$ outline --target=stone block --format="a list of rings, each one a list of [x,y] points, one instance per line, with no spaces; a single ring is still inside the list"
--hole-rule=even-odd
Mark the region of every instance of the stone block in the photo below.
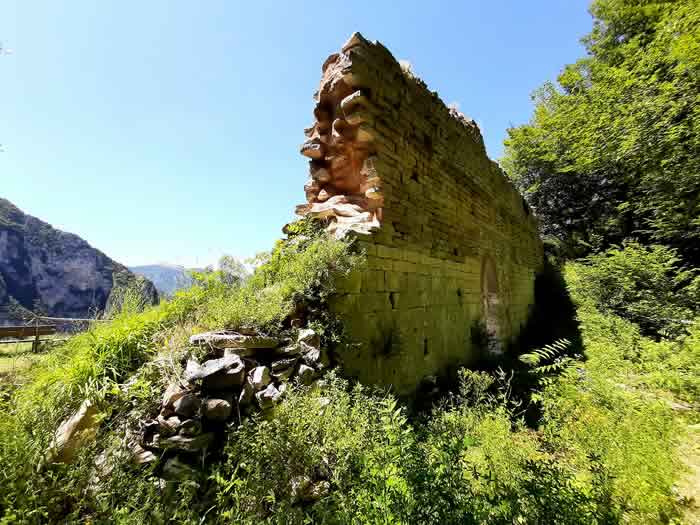
[[[406,274],[401,272],[389,271],[384,272],[385,282],[385,290],[390,292],[403,290],[406,286]]]
[[[363,273],[360,269],[343,276],[335,280],[336,290],[339,293],[349,293],[353,294],[360,293],[363,279]]]
[[[393,261],[392,268],[395,272],[400,272],[404,273],[415,274],[417,270],[416,264],[410,262],[402,261]]]
[[[362,293],[371,292],[381,292],[385,290],[384,277],[384,270],[367,270],[362,276]]]

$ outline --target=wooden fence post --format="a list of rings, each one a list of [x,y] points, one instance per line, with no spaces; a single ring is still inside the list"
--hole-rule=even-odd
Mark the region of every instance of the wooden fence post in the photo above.
[[[39,334],[39,319],[35,317],[35,337],[32,343],[32,352],[34,353],[38,353],[39,349],[39,341],[40,343]]]

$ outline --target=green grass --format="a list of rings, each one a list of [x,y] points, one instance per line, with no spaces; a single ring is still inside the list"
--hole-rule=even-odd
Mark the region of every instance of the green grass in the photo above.
[[[14,374],[26,369],[41,358],[41,354],[33,353],[31,349],[32,347],[31,343],[17,343],[13,344],[6,344],[0,345],[0,378],[5,375],[9,375]]]
[[[581,281],[580,264],[568,264],[565,275],[577,309],[584,358],[569,358],[542,382],[519,380],[539,370],[525,366],[512,371],[480,372],[462,371],[459,387],[426,413],[413,414],[388,392],[352,384],[331,374],[319,388],[293,387],[272,417],[252,417],[229,433],[225,445],[214,457],[198,458],[199,478],[161,485],[157,468],[132,466],[124,447],[124,435],[137,430],[140,421],[154,416],[165,385],[182,370],[191,332],[205,328],[252,326],[272,333],[287,334],[296,304],[303,304],[312,323],[323,332],[326,345],[341,335],[324,305],[335,277],[345,274],[359,261],[349,247],[302,223],[290,240],[279,243],[251,279],[242,284],[227,285],[215,274],[201,277],[198,284],[169,301],[141,312],[133,307],[52,351],[23,373],[17,387],[0,391],[0,523],[92,522],[159,523],[269,523],[677,523],[685,510],[674,491],[691,485],[682,464],[696,464],[686,431],[693,418],[673,410],[672,402],[697,403],[698,326],[692,326],[679,338],[649,337],[633,321],[600,309]],[[46,465],[42,458],[58,424],[87,397],[98,405],[100,426],[95,440],[84,447],[72,465]],[[294,496],[293,485],[303,478],[326,484],[329,490],[315,503],[301,504]],[[537,406],[541,417],[526,424],[524,413]],[[94,466],[100,457],[110,469],[107,475]],[[516,385],[527,385],[535,391],[514,392]]]
[[[335,274],[347,272],[355,260],[345,243],[328,238],[317,227],[301,223],[289,242],[278,244],[252,278],[241,285],[228,286],[216,274],[202,277],[197,285],[166,302],[140,312],[128,302],[110,322],[93,326],[42,358],[36,365],[23,371],[19,388],[7,389],[0,398],[0,460],[4,462],[0,478],[4,490],[0,494],[0,515],[6,520],[22,519],[39,522],[76,519],[101,504],[85,490],[93,474],[95,456],[106,450],[109,443],[122,443],[125,424],[143,419],[154,406],[170,376],[181,372],[190,334],[199,329],[252,325],[269,332],[284,330],[284,322],[299,302],[318,313],[317,322],[322,321],[325,313],[322,303],[329,291]],[[97,444],[85,448],[73,466],[54,465],[48,469],[38,467],[59,423],[76,409],[85,398],[90,398],[100,406],[102,423]],[[117,466],[127,468],[127,464],[116,461],[114,480],[119,479]],[[139,483],[129,482],[124,489],[137,490]],[[132,378],[128,390],[120,386]],[[152,487],[152,481],[144,476],[143,482]],[[111,514],[115,509],[110,505],[105,511]]]
[[[19,342],[0,345],[0,381],[8,377],[20,375],[36,363],[40,362],[59,342],[54,340],[66,337],[61,335],[42,337],[42,342],[38,352],[32,352],[32,342]]]

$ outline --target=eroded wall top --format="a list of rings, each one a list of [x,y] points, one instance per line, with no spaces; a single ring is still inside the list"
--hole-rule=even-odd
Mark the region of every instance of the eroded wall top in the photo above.
[[[330,230],[341,235],[348,231],[367,233],[382,226],[382,238],[392,244],[406,242],[422,244],[437,254],[460,257],[468,246],[476,247],[483,236],[478,223],[510,235],[517,229],[530,240],[537,237],[535,220],[521,196],[496,163],[488,159],[481,134],[475,122],[445,105],[435,92],[429,91],[425,83],[403,70],[391,53],[380,43],[368,41],[355,32],[339,53],[331,55],[324,63],[321,83],[315,97],[314,124],[306,130],[307,138],[300,151],[310,159],[310,177],[304,187],[308,203],[297,207],[297,214],[327,218]],[[456,210],[456,197],[462,197],[463,209]],[[430,208],[431,218],[418,212],[422,208]],[[464,217],[465,210],[474,218]],[[411,224],[422,219],[422,225]]]

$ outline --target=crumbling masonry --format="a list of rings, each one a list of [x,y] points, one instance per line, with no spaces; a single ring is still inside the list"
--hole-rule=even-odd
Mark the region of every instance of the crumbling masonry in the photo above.
[[[392,385],[399,394],[413,391],[426,376],[439,375],[479,359],[477,347],[488,353],[499,353],[520,333],[534,302],[534,277],[541,268],[543,255],[535,221],[522,197],[487,154],[477,125],[454,109],[449,109],[423,82],[405,71],[381,43],[371,43],[356,32],[339,52],[326,59],[314,111],[315,120],[300,151],[310,159],[310,177],[304,188],[308,203],[297,207],[298,215],[325,218],[328,230],[339,236],[354,234],[367,254],[367,267],[341,283],[332,308],[341,315],[354,344],[337,355],[346,373],[368,383]]]

